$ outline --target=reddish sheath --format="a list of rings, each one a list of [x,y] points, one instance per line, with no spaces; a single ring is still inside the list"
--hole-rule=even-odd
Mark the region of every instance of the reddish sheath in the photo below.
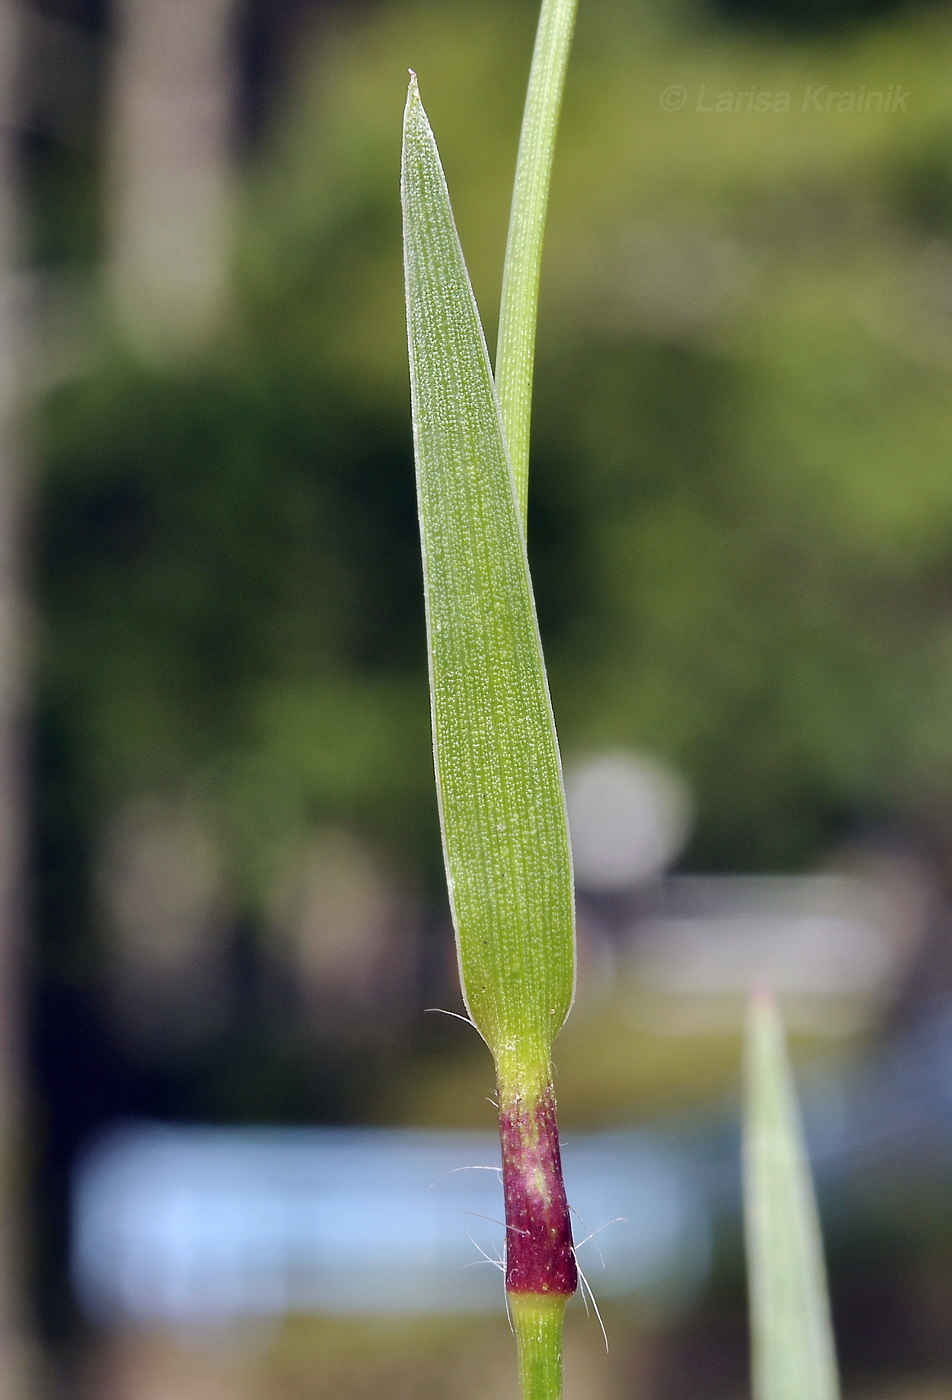
[[[506,1288],[509,1293],[571,1296],[577,1289],[577,1276],[568,1206],[564,1186],[554,1096],[548,1085],[538,1099],[500,1097],[500,1122],[506,1225]]]

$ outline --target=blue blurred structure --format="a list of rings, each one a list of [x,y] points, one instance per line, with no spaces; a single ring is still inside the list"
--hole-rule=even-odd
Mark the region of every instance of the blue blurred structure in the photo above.
[[[270,1129],[206,1128],[127,1124],[102,1135],[79,1165],[73,1192],[73,1277],[81,1304],[97,1322],[150,1324],[190,1330],[294,1313],[350,1315],[449,1314],[497,1310],[502,1306],[502,1282],[491,1263],[500,1259],[503,1239],[497,1141],[492,1134],[363,1128]],[[693,1292],[707,1277],[713,1234],[722,1223],[737,1226],[740,1202],[736,1104],[690,1123],[570,1137],[565,1149],[566,1180],[578,1221],[581,1258],[600,1298],[677,1298]],[[863,1062],[808,1077],[803,1090],[804,1115],[825,1214],[830,1222],[852,1215],[930,1219],[936,1200],[952,1200],[952,1013],[941,1013],[893,1040]]]
[[[292,1313],[371,1314],[451,1314],[502,1308],[502,1278],[488,1261],[502,1257],[502,1196],[497,1174],[498,1140],[486,1134],[374,1129],[223,1129],[129,1125],[102,1136],[80,1167],[75,1184],[73,1273],[79,1298],[96,1320],[192,1327]],[[580,1250],[583,1267],[595,1274],[599,1297],[680,1291],[703,1277],[708,1257],[707,1211],[694,1174],[674,1151],[651,1134],[624,1132],[579,1138],[565,1149],[568,1190],[581,1223],[578,1239],[598,1229],[598,1238]]]
[[[502,1209],[497,1139],[491,1134],[360,1128],[271,1129],[207,1128],[131,1123],[106,1130],[86,1151],[74,1179],[72,1268],[77,1294],[88,1315],[101,1322],[199,1328],[293,1313],[355,1315],[467,1313],[501,1308]],[[916,869],[895,862],[872,877],[667,877],[641,911],[616,906],[616,994],[630,1005],[633,1021],[668,1036],[738,1025],[747,986],[758,977],[780,992],[788,1026],[838,1039],[842,1051],[805,1077],[802,1087],[806,1126],[827,1221],[902,1217],[906,1229],[952,1198],[952,1012],[936,991],[873,1049],[856,1037],[846,1057],[843,1031],[881,1025],[917,966],[930,966],[926,942],[930,896]],[[706,1279],[716,1230],[738,1231],[740,1204],[737,1105],[716,1104],[694,1117],[631,1130],[567,1137],[564,1166],[582,1259],[600,1297],[684,1297]]]

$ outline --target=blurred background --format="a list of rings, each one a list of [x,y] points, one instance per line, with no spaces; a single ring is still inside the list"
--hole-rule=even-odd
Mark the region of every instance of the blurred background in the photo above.
[[[408,66],[419,72],[491,344],[536,0],[0,0],[0,1394],[7,1400],[515,1400],[515,1367],[502,1304],[490,1058],[460,1012],[433,794],[405,355],[398,197],[399,133]],[[579,886],[580,997],[556,1049],[569,1190],[611,1347],[579,1303],[569,1314],[566,1400],[736,1400],[748,1393],[736,1117],[742,1000],[752,979],[777,986],[793,1037],[823,1208],[846,1392],[857,1400],[951,1400],[952,1382],[952,91],[952,5],[872,0],[582,0],[553,189],[540,322],[529,546],[567,777]]]

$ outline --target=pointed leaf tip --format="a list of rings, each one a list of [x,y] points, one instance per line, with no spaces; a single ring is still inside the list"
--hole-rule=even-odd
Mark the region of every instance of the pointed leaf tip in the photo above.
[[[418,81],[416,73],[412,69],[408,69],[409,77],[406,104],[404,118],[404,125],[405,129],[411,114],[417,106],[422,108],[422,104],[420,98]]]
[[[838,1400],[839,1389],[817,1209],[780,1016],[773,995],[764,987],[752,996],[748,1018],[745,1053],[744,1170],[746,1235],[751,1306],[754,1400]]]

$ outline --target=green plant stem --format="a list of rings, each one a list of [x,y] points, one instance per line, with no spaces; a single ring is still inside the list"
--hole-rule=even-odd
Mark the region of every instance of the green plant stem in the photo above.
[[[533,55],[518,154],[504,268],[495,372],[496,385],[523,527],[526,521],[529,439],[539,283],[545,221],[556,136],[577,0],[543,0]]]
[[[562,1344],[565,1297],[510,1293],[508,1297],[509,1311],[517,1342],[522,1400],[562,1400]]]
[[[571,859],[558,753],[525,550],[529,420],[542,239],[557,124],[576,0],[543,0],[520,144],[507,251],[495,385],[436,146],[412,75],[404,123],[402,191],[412,403],[426,602],[434,747],[445,857],[466,1006],[497,1061],[507,1233],[506,1293],[518,1346],[522,1400],[561,1400],[563,1308],[578,1285],[549,1065],[552,1042],[572,1003],[575,971]]]

